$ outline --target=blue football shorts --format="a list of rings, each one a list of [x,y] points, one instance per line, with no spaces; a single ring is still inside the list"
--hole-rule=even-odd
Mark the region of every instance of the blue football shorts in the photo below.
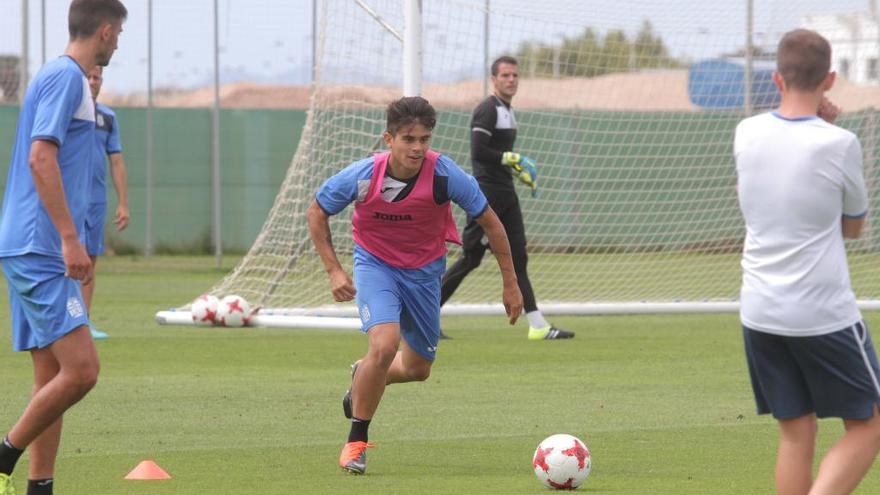
[[[65,276],[65,267],[63,259],[32,253],[18,256],[2,258],[3,271],[7,281],[10,305],[13,350],[20,351],[46,347],[80,326],[88,325],[88,317],[82,297],[79,281]]]
[[[440,296],[441,278],[446,264],[445,255],[419,269],[405,269],[393,267],[357,246],[354,255],[354,279],[356,291],[356,301],[362,324],[362,331],[366,333],[373,326],[384,323],[399,323],[402,335],[408,346],[430,362],[435,359],[440,332]]]
[[[837,417],[845,419],[867,419],[872,417],[875,406],[880,405],[880,388],[877,355],[865,322],[859,322],[844,329],[824,335],[799,337],[781,336],[762,332],[743,327],[744,343],[751,382],[759,414],[772,413],[776,419],[791,419],[812,413],[820,417]]]
[[[97,256],[101,255],[105,252],[104,239],[104,230],[107,208],[107,203],[91,203],[88,208],[83,236],[87,252],[91,256]]]

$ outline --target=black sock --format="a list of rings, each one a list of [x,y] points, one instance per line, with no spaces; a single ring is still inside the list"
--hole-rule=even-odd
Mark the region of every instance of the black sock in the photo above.
[[[359,441],[364,442],[368,442],[368,430],[371,420],[365,420],[354,417],[352,417],[351,429],[349,435],[348,442],[355,442]]]
[[[0,474],[11,475],[19,458],[22,454],[24,450],[14,447],[6,436],[1,443],[0,441]]]
[[[53,491],[54,479],[49,477],[48,479],[36,480],[28,480],[27,491],[27,495],[53,495]]]

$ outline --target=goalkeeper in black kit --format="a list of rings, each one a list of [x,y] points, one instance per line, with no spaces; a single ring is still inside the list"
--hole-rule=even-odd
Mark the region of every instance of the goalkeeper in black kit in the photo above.
[[[505,227],[512,253],[513,262],[529,325],[528,340],[570,339],[575,334],[558,328],[548,322],[537,308],[536,299],[527,274],[527,245],[522,213],[514,184],[514,177],[529,187],[533,198],[537,195],[537,165],[533,160],[512,151],[517,133],[517,125],[511,102],[518,89],[518,66],[515,57],[503,56],[492,62],[491,71],[494,94],[483,100],[474,110],[471,125],[471,155],[473,174],[491,206]],[[488,240],[483,230],[473,218],[469,218],[462,235],[464,253],[446,272],[442,280],[441,305],[447,301],[470,272],[479,266],[488,247]]]

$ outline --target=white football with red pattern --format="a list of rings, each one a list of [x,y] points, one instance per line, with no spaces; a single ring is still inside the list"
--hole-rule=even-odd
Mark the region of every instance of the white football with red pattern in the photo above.
[[[198,326],[211,326],[217,324],[216,319],[219,302],[218,298],[209,294],[203,294],[196,299],[191,305],[190,309],[193,323]]]
[[[245,299],[237,295],[229,295],[220,300],[217,312],[217,320],[218,324],[228,327],[240,327],[248,324],[251,312],[250,307]]]
[[[537,448],[533,457],[533,466],[536,477],[546,486],[555,489],[574,489],[581,485],[590,473],[592,465],[590,452],[584,443],[576,437],[566,434],[555,434],[542,441]]]

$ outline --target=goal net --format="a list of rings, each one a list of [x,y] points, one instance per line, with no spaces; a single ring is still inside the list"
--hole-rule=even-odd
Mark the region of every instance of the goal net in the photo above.
[[[847,112],[837,123],[860,135],[874,212],[878,208],[876,159],[878,88],[877,18],[864,1],[769,0],[755,3],[750,22],[747,1],[620,0],[613,2],[562,0],[433,0],[423,2],[423,94],[440,112],[432,146],[470,171],[469,145],[471,109],[486,96],[486,63],[503,54],[519,59],[520,86],[512,103],[519,126],[515,150],[534,158],[539,165],[538,198],[519,190],[528,239],[529,275],[544,312],[568,312],[654,309],[660,304],[683,308],[734,309],[739,291],[743,224],[736,200],[732,139],[735,126],[746,114],[768,110],[779,101],[770,77],[776,44],[783,33],[798,26],[816,29],[832,41],[840,80],[829,96]],[[352,304],[334,304],[324,269],[310,242],[305,212],[322,182],[352,162],[380,149],[386,104],[401,95],[403,13],[402,0],[329,0],[320,2],[318,61],[306,128],[273,207],[252,249],[229,275],[209,291],[215,295],[238,294],[263,308],[287,308],[292,313],[355,314]],[[880,238],[869,224],[861,239],[848,243],[853,284],[858,297],[870,304],[880,293]],[[500,311],[501,284],[496,261],[488,253],[482,265],[465,280],[444,311],[469,310],[489,304],[490,311]],[[351,212],[350,208],[330,220],[333,242],[346,269],[351,270]],[[450,248],[449,264],[460,255],[458,248]],[[458,227],[464,226],[464,214],[457,209]]]

